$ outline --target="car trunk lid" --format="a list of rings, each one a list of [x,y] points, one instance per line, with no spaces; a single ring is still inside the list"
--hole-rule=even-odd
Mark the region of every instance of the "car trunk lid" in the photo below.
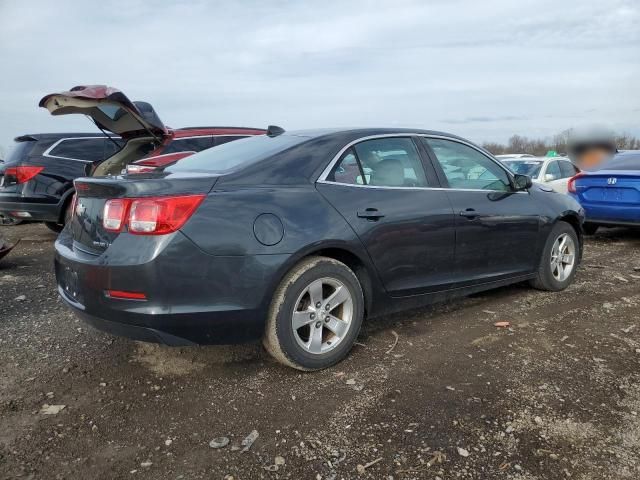
[[[128,99],[124,93],[117,89],[103,85],[75,86],[71,90],[47,95],[40,100],[39,106],[47,109],[53,115],[80,114],[89,116],[100,129],[109,131],[127,139],[142,135],[151,135],[160,141],[164,136],[168,135],[168,131],[150,104],[143,102],[134,102]]]
[[[97,177],[80,179],[75,182],[76,195],[74,211],[70,225],[74,247],[86,253],[94,255],[100,255],[121,235],[127,233],[126,228],[118,232],[109,231],[103,227],[103,215],[105,204],[110,199],[178,196],[183,195],[198,195],[207,194],[213,187],[218,178],[216,174],[200,174],[196,173],[172,174],[160,173],[162,174],[137,175],[118,177]]]

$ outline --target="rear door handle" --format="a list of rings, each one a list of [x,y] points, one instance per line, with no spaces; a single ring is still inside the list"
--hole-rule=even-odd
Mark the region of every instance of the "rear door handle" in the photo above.
[[[458,214],[469,219],[473,219],[479,216],[475,209],[471,208],[467,208],[466,210],[462,211]]]
[[[374,208],[366,208],[368,209],[358,211],[357,213],[357,217],[361,218],[365,218],[372,221],[376,221],[384,217],[384,214],[378,211],[378,209]]]

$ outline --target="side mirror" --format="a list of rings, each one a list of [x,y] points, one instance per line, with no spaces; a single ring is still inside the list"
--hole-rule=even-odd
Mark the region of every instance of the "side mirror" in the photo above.
[[[547,182],[551,181],[556,180],[556,178],[554,174],[547,173],[544,177],[545,181]]]
[[[533,183],[531,177],[526,175],[518,174],[514,174],[514,187],[516,191],[526,190],[532,187]]]

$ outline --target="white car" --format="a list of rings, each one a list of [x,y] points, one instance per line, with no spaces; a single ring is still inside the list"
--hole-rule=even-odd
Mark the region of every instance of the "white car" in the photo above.
[[[512,158],[498,158],[502,163],[515,173],[527,175],[531,177],[534,182],[546,184],[559,193],[567,193],[567,188],[568,180],[580,171],[567,157],[528,157]]]
[[[495,155],[495,159],[496,158],[500,160],[515,158],[535,158],[535,156],[531,154],[527,154],[521,153],[519,154],[507,154]]]

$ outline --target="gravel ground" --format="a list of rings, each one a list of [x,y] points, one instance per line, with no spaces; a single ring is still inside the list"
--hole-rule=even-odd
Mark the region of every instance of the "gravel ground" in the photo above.
[[[367,323],[349,359],[332,369],[308,375],[279,366],[257,345],[175,348],[133,342],[96,331],[74,318],[57,297],[52,269],[53,234],[40,224],[0,227],[5,236],[23,241],[0,265],[0,478],[59,479],[437,479],[640,479],[640,233],[621,229],[605,230],[587,241],[584,261],[573,286],[561,293],[544,293],[519,285]],[[241,443],[254,429],[260,435],[248,449]],[[496,321],[510,321],[511,328],[495,328]]]

